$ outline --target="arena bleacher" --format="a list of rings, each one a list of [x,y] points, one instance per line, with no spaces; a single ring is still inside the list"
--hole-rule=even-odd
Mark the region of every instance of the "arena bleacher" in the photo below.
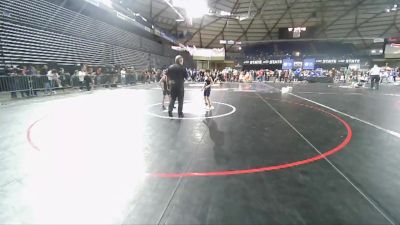
[[[157,68],[164,67],[172,62],[170,57],[177,53],[167,47],[157,42],[94,19],[43,0],[24,1],[20,0],[15,1],[9,0],[5,0],[0,7],[1,11],[9,12],[9,16],[3,16],[0,24],[3,53],[4,64],[9,65],[15,65],[31,63],[34,64],[42,64],[48,62],[56,62],[60,65],[82,64],[99,65],[111,64],[130,65],[140,70],[146,69],[150,66]]]

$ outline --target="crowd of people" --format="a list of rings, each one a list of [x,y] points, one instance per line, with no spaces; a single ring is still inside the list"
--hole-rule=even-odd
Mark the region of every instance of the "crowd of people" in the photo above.
[[[9,91],[12,98],[17,98],[17,92],[20,92],[21,97],[33,96],[37,96],[38,91],[44,91],[45,95],[56,94],[57,89],[73,87],[89,91],[95,87],[99,86],[108,87],[115,87],[118,85],[131,85],[137,83],[152,83],[159,82],[163,75],[163,69],[151,69],[139,71],[132,67],[127,67],[118,65],[114,66],[93,67],[84,65],[69,71],[59,67],[45,65],[41,66],[29,65],[22,65],[18,67],[11,67],[7,69],[6,76],[0,76],[0,91]],[[289,82],[306,81],[313,77],[331,77],[335,83],[356,83],[360,86],[371,82],[371,77],[374,76],[375,80],[379,77],[379,83],[395,83],[400,73],[400,67],[394,67],[385,66],[381,67],[375,67],[371,70],[343,69],[337,69],[333,68],[329,70],[320,69],[312,70],[306,70],[298,69],[290,70],[274,69],[244,70],[228,68],[221,70],[207,70],[211,78],[216,82],[243,82],[243,83],[256,81],[263,82]],[[207,79],[206,70],[191,69],[187,69],[188,81],[193,82],[203,82]]]
[[[137,71],[134,67],[114,66],[105,66],[93,67],[85,65],[75,67],[68,70],[58,66],[48,65],[33,65],[29,64],[6,68],[6,74],[0,77],[0,92],[6,91],[11,93],[11,98],[17,98],[18,91],[23,97],[37,96],[39,91],[43,91],[45,95],[57,94],[56,89],[76,88],[89,91],[95,87],[101,86],[106,87],[115,87],[118,85],[130,85],[138,83],[146,83],[157,82],[161,77],[162,69],[150,69],[141,71]]]
[[[286,70],[278,69],[272,70],[268,69],[250,70],[225,69],[223,70],[211,70],[211,75],[214,80],[228,82],[243,82],[243,83],[256,81],[263,82],[267,81],[274,82],[283,82],[306,81],[314,77],[325,77],[332,78],[335,83],[345,83],[362,82],[369,83],[371,79],[371,70],[363,69],[365,70],[353,69],[339,69],[333,68],[329,70],[320,69],[310,70],[303,70],[299,68],[294,70]],[[386,66],[384,67],[379,67],[379,72],[380,82],[391,83],[396,81],[400,74],[400,67],[393,68]],[[204,82],[205,78],[205,70],[188,69],[189,81],[198,82]]]

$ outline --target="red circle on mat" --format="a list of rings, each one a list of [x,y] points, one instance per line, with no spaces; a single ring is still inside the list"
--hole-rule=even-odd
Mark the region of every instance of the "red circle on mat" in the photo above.
[[[353,133],[350,125],[343,119],[337,115],[320,108],[315,107],[299,103],[284,101],[288,103],[298,105],[316,110],[324,113],[338,120],[345,128],[347,132],[347,136],[340,144],[333,148],[319,155],[299,161],[271,166],[247,169],[231,170],[200,172],[171,173],[149,173],[148,175],[155,177],[166,178],[195,177],[218,176],[223,176],[236,175],[257,173],[278,170],[285,169],[293,167],[312,163],[318,161],[334,154],[340,151],[349,144],[352,138]],[[33,148],[39,151],[40,149],[33,141],[31,137],[31,132],[33,127],[44,118],[41,118],[30,125],[27,131],[27,137],[28,141]]]

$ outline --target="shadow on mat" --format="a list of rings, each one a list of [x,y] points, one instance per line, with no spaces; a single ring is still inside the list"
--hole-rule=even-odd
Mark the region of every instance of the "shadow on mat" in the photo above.
[[[218,125],[214,119],[210,118],[206,118],[203,122],[208,128],[210,138],[214,144],[213,149],[214,157],[217,163],[222,163],[228,161],[228,158],[224,148],[225,142],[225,135],[223,131],[219,130]],[[207,113],[206,111],[205,117],[211,117],[212,115],[212,111],[208,111]]]

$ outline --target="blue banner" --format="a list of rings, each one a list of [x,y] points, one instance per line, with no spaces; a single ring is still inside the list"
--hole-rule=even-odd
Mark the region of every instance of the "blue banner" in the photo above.
[[[315,69],[316,59],[314,58],[310,58],[308,59],[304,59],[303,65],[303,69],[308,70],[313,70]]]
[[[282,64],[282,69],[285,70],[289,70],[293,69],[294,64],[294,60],[292,59],[283,59]]]

